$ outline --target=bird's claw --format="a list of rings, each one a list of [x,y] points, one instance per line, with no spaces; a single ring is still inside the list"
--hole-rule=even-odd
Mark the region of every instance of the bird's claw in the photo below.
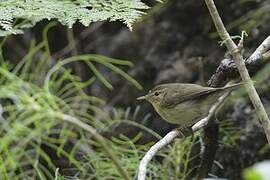
[[[175,129],[178,131],[182,134],[183,137],[187,137],[191,135],[192,135],[192,139],[194,135],[194,133],[191,127],[192,126],[182,126],[178,128]]]

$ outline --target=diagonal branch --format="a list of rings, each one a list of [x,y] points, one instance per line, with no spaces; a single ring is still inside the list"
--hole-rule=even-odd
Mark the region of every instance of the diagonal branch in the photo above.
[[[204,130],[204,140],[205,138],[204,144],[205,148],[203,152],[198,173],[197,179],[201,179],[207,176],[208,173],[211,169],[218,146],[218,136],[219,126],[215,121],[211,121],[211,123]],[[240,77],[236,66],[233,60],[228,58],[223,60],[219,66],[216,71],[208,82],[208,85],[212,87],[218,87],[223,85],[227,80],[236,78]],[[249,71],[249,73],[254,74],[264,65],[270,61],[270,50],[266,51],[270,48],[270,37],[269,35],[253,53],[249,59],[245,61],[245,63]],[[238,45],[238,47],[243,47],[243,36]]]
[[[205,0],[205,2],[208,8],[211,15],[213,21],[219,34],[233,58],[238,70],[241,77],[244,82],[246,82],[245,85],[246,90],[253,105],[257,114],[259,120],[264,130],[267,139],[269,144],[270,144],[270,122],[267,114],[262,103],[258,94],[252,82],[244,61],[239,49],[235,43],[233,41],[226,29],[220,17],[213,0]],[[260,51],[265,48],[259,48],[258,52],[259,51]]]

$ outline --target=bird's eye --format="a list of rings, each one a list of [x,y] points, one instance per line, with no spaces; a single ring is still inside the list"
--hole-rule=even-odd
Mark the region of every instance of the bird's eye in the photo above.
[[[155,92],[154,95],[157,96],[159,95],[159,92]]]

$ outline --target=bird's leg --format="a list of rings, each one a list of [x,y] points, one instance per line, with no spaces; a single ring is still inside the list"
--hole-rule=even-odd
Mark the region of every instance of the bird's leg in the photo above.
[[[192,135],[192,139],[194,137],[194,133],[191,126],[182,126],[178,128],[175,129],[178,131],[182,134],[183,137],[189,137],[187,136]]]

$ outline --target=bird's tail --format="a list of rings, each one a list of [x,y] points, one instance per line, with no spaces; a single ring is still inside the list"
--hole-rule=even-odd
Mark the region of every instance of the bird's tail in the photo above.
[[[226,89],[231,90],[229,89],[233,90],[238,88],[247,83],[248,82],[239,82],[241,83],[237,83],[235,84],[229,85],[222,87],[222,89]],[[253,82],[254,82],[254,81],[253,80]]]

